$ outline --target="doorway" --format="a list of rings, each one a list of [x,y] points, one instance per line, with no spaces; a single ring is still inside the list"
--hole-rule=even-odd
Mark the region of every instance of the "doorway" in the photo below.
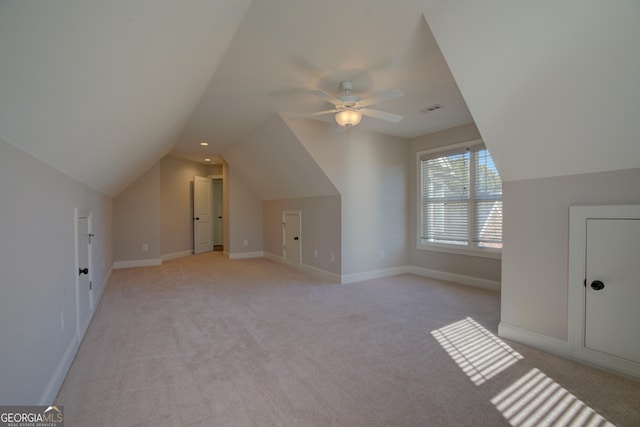
[[[212,213],[213,209],[212,198],[212,182],[211,178],[195,176],[194,181],[193,214],[194,212],[193,223],[194,223],[193,230],[194,234],[193,238],[194,248],[194,254],[198,254],[211,251],[213,250],[212,227]]]
[[[282,213],[283,237],[283,261],[297,266],[301,266],[302,252],[302,247],[301,242],[302,238],[301,231],[301,210],[284,210]]]
[[[621,205],[617,206],[575,206],[570,208],[569,287],[569,338],[574,356],[594,364],[640,378],[640,312],[637,308],[637,303],[640,299],[640,264],[637,257],[640,252],[640,206]]]
[[[91,211],[87,209],[76,208],[74,217],[75,229],[75,266],[76,288],[76,331],[79,337],[83,336],[90,322],[94,308],[94,299],[92,281],[92,257],[91,244],[92,236]]]
[[[193,198],[192,202],[193,222],[193,253],[198,254],[215,250],[219,251],[223,250],[223,178],[202,177],[195,176],[193,183]]]

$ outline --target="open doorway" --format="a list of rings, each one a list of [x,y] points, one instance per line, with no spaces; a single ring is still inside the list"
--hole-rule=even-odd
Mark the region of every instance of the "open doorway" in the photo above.
[[[196,254],[213,251],[224,251],[223,243],[224,239],[223,232],[223,178],[216,176],[212,176],[204,177],[194,176],[193,199],[192,198],[193,209],[193,253]]]

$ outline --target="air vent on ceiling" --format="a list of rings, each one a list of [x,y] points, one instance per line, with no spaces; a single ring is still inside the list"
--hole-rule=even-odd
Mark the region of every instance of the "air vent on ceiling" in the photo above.
[[[436,104],[429,106],[428,106],[419,111],[424,114],[432,112],[443,108],[444,106],[440,104]]]

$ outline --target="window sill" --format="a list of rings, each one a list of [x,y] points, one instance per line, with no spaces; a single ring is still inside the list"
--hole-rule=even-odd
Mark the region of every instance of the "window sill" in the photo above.
[[[495,249],[476,249],[457,247],[453,247],[448,245],[428,244],[417,244],[417,250],[425,250],[429,251],[476,257],[495,259],[502,259],[502,251]]]

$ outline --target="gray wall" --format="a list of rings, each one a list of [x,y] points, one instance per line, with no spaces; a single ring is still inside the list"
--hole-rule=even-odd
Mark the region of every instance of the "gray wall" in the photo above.
[[[302,255],[302,265],[311,267],[340,275],[341,269],[341,197],[336,195],[294,199],[263,201],[263,220],[264,252],[268,253],[277,257],[281,257],[283,252],[282,227],[282,210],[300,210],[302,226],[301,233]],[[331,260],[331,254],[334,254],[334,261]],[[317,257],[313,256],[317,250]]]
[[[412,265],[428,269],[500,282],[501,278],[501,261],[497,259],[451,254],[417,249],[417,211],[418,201],[417,184],[416,153],[421,151],[482,138],[474,124],[469,124],[440,132],[411,139],[411,153],[409,157],[409,165],[411,179],[409,192],[411,199],[411,207],[409,211],[410,222],[409,235],[411,258]]]
[[[225,249],[232,257],[250,253],[263,252],[262,207],[262,203],[260,199],[245,182],[236,175],[231,164],[226,170],[224,182],[223,197],[228,202],[228,214],[225,209],[226,222],[229,228],[224,230],[224,241]]]
[[[567,280],[568,275],[569,221],[569,205],[608,204],[640,204],[640,169],[629,170],[508,182],[504,183],[504,239],[502,279],[501,322],[562,340],[567,340],[568,319]]]
[[[311,120],[285,121],[341,195],[342,215],[341,221],[342,247],[342,273],[348,281],[362,273],[408,265],[409,260],[407,238],[409,199],[408,186],[411,178],[407,163],[409,152],[409,140],[374,133],[355,128],[343,133],[336,133],[334,124]]]
[[[161,240],[160,227],[161,208],[160,201],[160,163],[158,162],[136,181],[117,196],[114,201],[115,253],[115,261],[159,260],[161,252],[160,244]],[[148,244],[148,251],[143,251],[142,244]]]
[[[0,404],[39,404],[51,403],[61,385],[81,337],[76,336],[75,249],[74,208],[88,208],[92,211],[93,241],[93,262],[91,266],[96,295],[101,294],[113,262],[112,222],[113,208],[111,198],[66,176],[0,138],[0,279]],[[65,320],[64,333],[61,329],[61,311]]]
[[[223,174],[223,165],[205,165],[171,156],[166,156],[115,198],[115,257],[117,261],[130,261],[159,260],[163,256],[187,252],[193,250],[193,223],[192,219],[193,191],[193,176],[207,176],[211,174]],[[146,243],[150,246],[147,252],[142,251],[142,243]]]
[[[211,166],[196,163],[171,156],[167,156],[160,161],[160,203],[161,215],[160,219],[161,255],[168,255],[193,250],[193,181],[195,176],[208,176]]]

